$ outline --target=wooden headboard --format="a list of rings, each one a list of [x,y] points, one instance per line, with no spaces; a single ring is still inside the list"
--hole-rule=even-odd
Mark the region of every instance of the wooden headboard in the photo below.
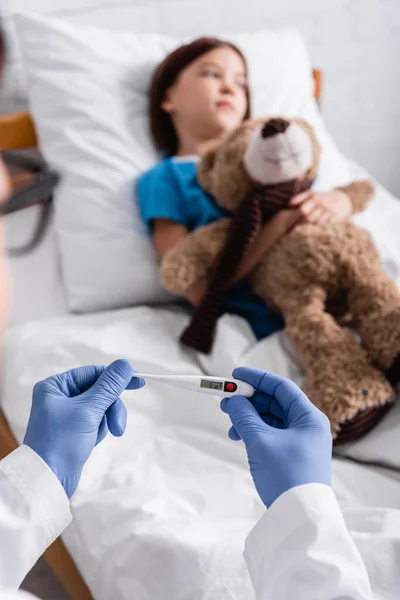
[[[7,150],[18,149],[32,147],[37,145],[37,138],[33,122],[28,112],[22,112],[0,116],[0,149]],[[320,103],[322,87],[322,72],[317,69],[313,69],[314,89],[314,98]]]

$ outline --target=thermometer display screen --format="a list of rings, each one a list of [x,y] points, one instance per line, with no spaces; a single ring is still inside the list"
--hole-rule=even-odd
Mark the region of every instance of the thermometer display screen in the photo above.
[[[201,380],[200,383],[200,387],[203,388],[212,389],[220,391],[224,390],[223,389],[223,382],[212,381],[208,380]]]

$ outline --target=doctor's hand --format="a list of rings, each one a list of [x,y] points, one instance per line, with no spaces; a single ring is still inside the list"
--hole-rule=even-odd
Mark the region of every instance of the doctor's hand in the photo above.
[[[94,365],[77,368],[48,378],[36,384],[33,391],[32,407],[24,442],[28,446],[32,448],[48,465],[56,475],[70,499],[78,484],[82,469],[96,444],[103,440],[109,431],[115,436],[121,436],[125,430],[127,415],[125,406],[119,397],[125,389],[138,389],[144,385],[144,381],[133,377],[134,372],[129,362],[125,360],[116,360],[107,367]]]
[[[233,425],[228,434],[232,440],[243,440],[247,452],[250,469],[258,494],[267,508],[284,492],[299,485],[310,483],[320,483],[331,485],[332,438],[329,421],[325,415],[316,408],[295,383],[276,375],[248,368],[238,368],[233,371],[233,377],[248,382],[257,390],[250,399],[238,396],[222,399],[221,409],[229,415]]]

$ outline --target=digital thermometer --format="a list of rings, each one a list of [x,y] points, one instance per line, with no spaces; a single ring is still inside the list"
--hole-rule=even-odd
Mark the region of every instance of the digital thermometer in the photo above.
[[[254,393],[255,389],[249,383],[235,379],[230,379],[219,377],[214,377],[191,375],[161,375],[153,374],[135,373],[133,377],[142,378],[147,381],[154,381],[198,392],[215,396],[221,396],[228,397],[242,395],[240,396],[251,397]]]

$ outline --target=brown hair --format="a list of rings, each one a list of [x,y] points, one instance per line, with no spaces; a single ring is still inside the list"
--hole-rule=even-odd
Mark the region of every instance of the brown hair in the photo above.
[[[152,135],[157,148],[171,155],[176,154],[178,147],[178,140],[174,125],[168,113],[163,110],[162,105],[166,92],[176,81],[182,70],[202,55],[217,48],[224,46],[232,48],[242,59],[247,72],[247,62],[242,52],[232,43],[212,37],[201,37],[187,44],[180,46],[167,56],[158,66],[153,75],[150,87],[150,123]],[[247,87],[246,91],[247,103],[247,110],[244,119],[250,118],[250,95]]]

